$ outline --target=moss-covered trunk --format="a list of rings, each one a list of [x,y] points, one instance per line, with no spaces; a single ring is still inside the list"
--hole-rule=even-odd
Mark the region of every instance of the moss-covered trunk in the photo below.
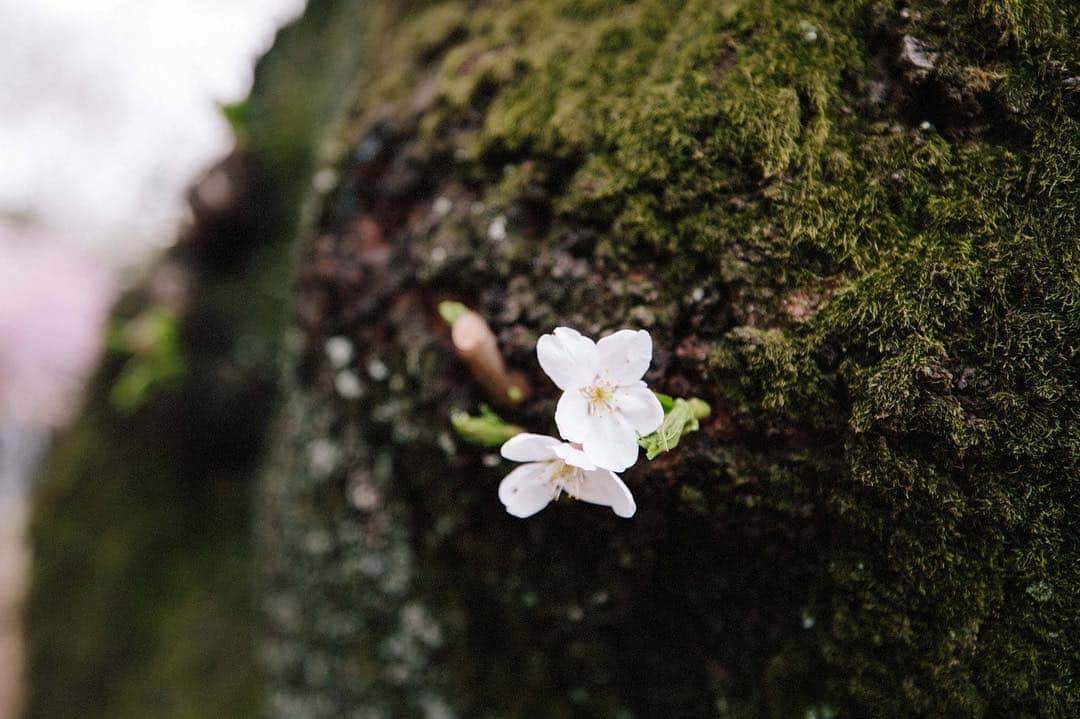
[[[305,22],[322,29],[270,54],[330,52],[340,63],[312,72],[321,93],[348,108],[341,122],[296,124],[307,107],[281,102],[243,127],[274,168],[274,130],[298,129],[317,156],[294,268],[294,324],[285,347],[284,395],[255,509],[266,714],[277,717],[734,717],[1075,716],[1080,710],[1080,358],[1080,9],[1070,0],[917,2],[508,0],[500,2],[314,3]],[[556,391],[535,364],[535,340],[558,324],[596,335],[624,326],[648,328],[657,348],[648,380],[658,391],[708,400],[714,415],[674,451],[625,474],[639,510],[630,522],[590,505],[561,501],[526,522],[507,516],[495,495],[506,465],[452,433],[451,410],[474,410],[486,397],[454,353],[437,305],[460,300],[488,318],[509,365],[529,375],[533,397],[503,415],[533,431],[552,432]]]

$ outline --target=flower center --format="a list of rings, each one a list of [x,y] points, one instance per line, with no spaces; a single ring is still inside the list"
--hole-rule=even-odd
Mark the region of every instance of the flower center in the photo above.
[[[580,469],[568,464],[561,460],[554,460],[550,463],[553,465],[548,479],[557,486],[555,498],[558,499],[563,491],[565,491],[572,496],[576,495],[577,486],[580,482],[582,474]]]
[[[598,377],[594,378],[593,382],[580,390],[588,404],[588,414],[593,415],[609,413],[615,409],[614,401],[615,387],[610,383]]]

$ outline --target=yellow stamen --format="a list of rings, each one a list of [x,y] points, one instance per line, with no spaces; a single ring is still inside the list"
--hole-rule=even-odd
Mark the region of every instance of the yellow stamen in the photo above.
[[[604,412],[609,412],[614,409],[613,405],[615,388],[609,383],[597,377],[592,384],[581,388],[581,393],[588,403],[588,410],[589,414],[594,415]]]
[[[552,460],[553,466],[549,476],[549,480],[556,485],[556,490],[555,499],[559,499],[564,491],[573,497],[578,488],[582,476],[582,472],[579,468],[572,466],[561,460]]]
[[[558,482],[565,480],[574,472],[575,468],[560,460],[557,463],[551,474],[551,481]]]

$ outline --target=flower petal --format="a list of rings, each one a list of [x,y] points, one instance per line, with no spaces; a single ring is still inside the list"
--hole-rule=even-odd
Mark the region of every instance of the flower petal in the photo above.
[[[620,387],[615,392],[615,404],[619,412],[627,422],[639,435],[644,436],[656,431],[662,422],[664,417],[663,408],[655,394],[647,388],[643,382],[638,382],[633,385]]]
[[[603,338],[596,344],[597,368],[606,379],[616,385],[624,385],[640,380],[648,369],[652,359],[652,338],[646,330],[633,330],[623,329]]]
[[[631,493],[622,480],[616,474],[607,470],[599,469],[585,472],[583,480],[580,484],[576,496],[579,500],[610,507],[617,516],[629,518],[636,513],[636,505]]]
[[[582,442],[587,437],[591,430],[589,409],[587,399],[576,389],[565,392],[560,398],[556,408],[555,419],[559,432],[563,439],[573,442]]]
[[[553,334],[544,335],[538,340],[537,347],[538,360],[543,369],[559,388],[565,391],[577,389],[591,379],[595,375],[596,361],[596,346],[592,340],[584,337],[574,330],[566,327],[560,327],[555,329]]]
[[[588,416],[588,431],[582,443],[584,452],[598,467],[617,472],[625,470],[636,462],[638,454],[637,433],[618,413]]]
[[[584,452],[568,443],[561,443],[555,450],[556,455],[568,465],[586,470],[592,470],[596,469],[596,465],[590,460]]]
[[[522,433],[511,438],[502,445],[500,452],[503,457],[510,460],[520,462],[536,462],[554,459],[558,456],[555,451],[557,447],[563,444],[559,439],[543,435],[528,433]]]
[[[525,518],[538,512],[554,499],[557,487],[550,480],[550,465],[546,463],[528,463],[514,469],[501,481],[498,491],[499,498],[506,508],[508,513],[516,517]]]

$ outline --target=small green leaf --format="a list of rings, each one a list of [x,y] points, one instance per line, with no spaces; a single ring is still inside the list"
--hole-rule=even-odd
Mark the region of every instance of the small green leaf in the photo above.
[[[444,301],[439,304],[438,309],[439,313],[447,324],[452,326],[459,317],[469,311],[468,307],[460,302],[452,301]]]
[[[707,417],[712,412],[708,404],[697,398],[686,399],[669,397],[657,393],[657,397],[665,408],[665,417],[659,428],[654,433],[639,439],[639,445],[646,450],[646,459],[651,460],[660,454],[676,447],[683,435],[699,429],[699,421]]]
[[[675,399],[668,395],[657,392],[653,392],[659,401],[665,413],[670,412],[674,405]]]
[[[117,377],[111,390],[110,399],[114,407],[122,413],[129,414],[137,410],[152,392],[176,382],[186,371],[178,321],[173,313],[160,307],[150,307],[135,318],[119,324],[115,323],[110,327],[107,339],[107,347],[113,352],[130,355]]]
[[[157,379],[151,366],[146,364],[132,363],[125,367],[124,371],[120,374],[110,391],[110,400],[115,408],[125,414],[129,414],[135,411],[143,402]]]
[[[248,136],[251,113],[251,106],[249,100],[245,100],[235,103],[220,104],[219,107],[222,115],[229,125],[235,138],[242,143],[246,143]]]
[[[699,421],[708,418],[711,413],[711,408],[709,404],[700,399],[691,397],[685,401],[691,406],[689,407],[694,418]]]
[[[464,441],[474,444],[487,447],[495,447],[500,446],[513,436],[522,433],[524,429],[516,425],[507,423],[486,405],[481,405],[479,416],[472,416],[462,410],[451,414],[451,423],[456,432]]]

